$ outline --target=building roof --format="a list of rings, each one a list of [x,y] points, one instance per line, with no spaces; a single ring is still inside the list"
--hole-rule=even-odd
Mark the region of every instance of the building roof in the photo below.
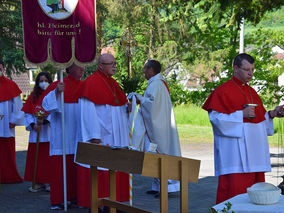
[[[26,72],[24,73],[16,74],[12,74],[12,80],[18,85],[22,92],[22,93],[27,94],[31,93],[32,89],[32,87],[30,85],[30,81],[29,77],[28,72]]]
[[[274,56],[279,60],[284,60],[284,53],[279,53]]]

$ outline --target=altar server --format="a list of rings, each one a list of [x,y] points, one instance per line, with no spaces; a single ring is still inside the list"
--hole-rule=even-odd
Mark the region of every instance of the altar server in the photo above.
[[[98,70],[88,77],[81,86],[79,91],[80,121],[81,124],[78,132],[82,134],[80,137],[82,142],[98,143],[104,145],[123,147],[129,145],[129,136],[127,110],[127,104],[128,102],[126,96],[117,82],[112,77],[117,72],[116,61],[113,55],[109,54],[102,54],[98,60]],[[82,166],[78,168],[82,171],[78,174],[86,174],[84,175],[79,175],[81,186],[80,184],[81,199],[78,199],[78,206],[90,207],[90,169]],[[122,172],[116,172],[117,201],[129,201],[129,175]],[[109,196],[108,171],[100,169],[98,172],[99,197],[105,197]]]
[[[78,106],[76,92],[82,82],[81,79],[84,73],[84,69],[76,64],[73,64],[65,70],[68,75],[63,79],[63,83],[59,82],[60,81],[55,82],[49,86],[48,91],[50,91],[44,99],[42,105],[45,110],[50,113],[50,125],[51,129],[50,148],[51,161],[50,162],[52,168],[50,186],[50,195],[51,209],[61,209],[64,201],[63,172],[63,168],[62,157],[63,153],[62,140],[61,109],[61,104],[60,93],[64,90],[64,101],[65,123],[65,133],[66,155],[66,165],[67,187],[67,200],[71,202],[76,200],[77,181],[76,178],[76,165],[74,162],[75,149],[77,140],[78,118]]]
[[[15,149],[15,125],[24,125],[24,114],[21,110],[22,106],[21,96],[20,98],[21,91],[15,82],[9,79],[4,76],[5,69],[4,68],[4,63],[0,60],[0,183],[18,183],[23,181],[17,170],[16,162]]]
[[[33,181],[34,177],[34,172],[36,172],[35,177],[36,182],[33,187],[28,188],[30,192],[37,192],[45,190],[49,191],[49,184],[51,172],[49,152],[50,130],[50,125],[47,119],[48,113],[43,110],[42,105],[42,100],[46,94],[46,90],[48,86],[52,83],[52,78],[48,72],[41,72],[37,75],[34,86],[33,91],[27,100],[22,109],[25,113],[25,122],[26,130],[30,132],[29,137],[29,142],[26,160],[26,164],[24,180],[27,181]],[[38,150],[36,149],[37,145],[37,137],[39,134],[38,143]],[[35,165],[37,165],[35,170]],[[36,155],[37,157],[35,162]]]
[[[217,204],[239,194],[246,193],[246,189],[255,183],[265,181],[265,172],[271,171],[270,157],[268,140],[267,136],[274,134],[273,117],[283,117],[283,106],[277,106],[274,110],[266,112],[261,100],[255,90],[247,84],[252,79],[254,70],[254,59],[245,52],[236,56],[233,63],[234,75],[231,79],[214,90],[203,105],[203,109],[209,112],[209,118],[213,128],[214,136],[214,149],[215,175],[219,177],[219,182],[217,192]]]

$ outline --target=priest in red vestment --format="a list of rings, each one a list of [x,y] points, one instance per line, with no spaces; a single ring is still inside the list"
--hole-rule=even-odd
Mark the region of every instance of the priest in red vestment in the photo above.
[[[119,146],[121,147],[129,145],[128,119],[127,116],[127,104],[128,102],[125,94],[117,82],[111,77],[117,72],[115,57],[110,54],[104,54],[99,57],[98,64],[98,70],[96,71],[84,81],[78,92],[80,111],[80,128],[78,132],[80,133],[80,141],[84,142],[97,143],[104,145]],[[78,177],[80,184],[81,198],[77,200],[79,206],[90,207],[90,169],[85,165],[80,166],[81,173],[86,175]],[[120,172],[116,172],[117,190],[116,201],[129,201],[129,178],[128,174]],[[105,169],[101,168],[98,172],[99,197],[107,197],[109,194],[108,173]]]
[[[209,112],[209,118],[213,128],[214,138],[214,151],[215,175],[219,177],[219,182],[217,192],[217,199],[216,204],[242,193],[246,193],[246,188],[258,182],[265,182],[265,177],[264,173],[271,171],[270,156],[268,140],[267,136],[274,134],[273,117],[281,117],[284,115],[283,110],[283,106],[278,106],[273,110],[267,112],[264,107],[260,98],[254,89],[247,84],[252,79],[254,70],[254,59],[248,54],[242,53],[235,57],[233,65],[234,73],[233,78],[221,85],[212,92],[204,104],[203,109]]]
[[[77,184],[76,165],[74,162],[74,157],[77,138],[78,122],[78,99],[76,96],[76,91],[82,82],[80,79],[83,77],[84,72],[84,68],[81,67],[73,64],[65,70],[68,75],[63,79],[63,83],[57,81],[50,85],[47,90],[48,94],[43,99],[42,105],[45,110],[50,113],[50,126],[51,130],[50,143],[50,152],[51,158],[50,163],[51,167],[50,194],[51,209],[54,210],[63,208],[64,197],[63,176],[63,148],[62,144],[61,102],[60,93],[64,91],[65,132],[66,158],[67,193],[67,200],[71,202],[76,201],[77,195]]]
[[[15,151],[15,125],[24,125],[24,114],[21,110],[22,106],[21,96],[20,98],[21,91],[15,82],[9,79],[4,76],[4,63],[0,60],[0,183],[17,183],[22,182],[22,178],[17,171]]]

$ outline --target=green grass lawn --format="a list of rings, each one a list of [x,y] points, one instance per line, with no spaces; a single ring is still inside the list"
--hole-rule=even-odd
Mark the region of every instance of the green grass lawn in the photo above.
[[[174,108],[174,111],[177,124],[188,124],[200,126],[206,126],[211,127],[210,121],[209,120],[207,111],[204,110],[200,107],[193,105],[179,105]]]
[[[271,30],[272,32],[272,30],[276,31],[276,30],[280,32],[281,30],[283,33],[284,29],[284,26],[283,25],[281,26],[275,26],[277,27],[273,26],[267,26],[264,28],[262,28],[262,30],[266,30],[267,31]],[[245,35],[255,33],[259,30],[259,28],[253,27],[249,27],[245,29]]]
[[[187,124],[178,124],[178,131],[181,143],[213,143],[213,132],[211,127],[204,126],[200,126]]]

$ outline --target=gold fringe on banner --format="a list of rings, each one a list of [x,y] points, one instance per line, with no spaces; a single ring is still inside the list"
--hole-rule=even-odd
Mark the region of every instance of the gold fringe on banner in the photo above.
[[[72,41],[72,56],[70,60],[68,62],[64,63],[59,63],[55,61],[52,59],[51,48],[51,42],[49,38],[48,43],[48,48],[47,46],[48,55],[47,60],[41,63],[36,63],[30,62],[24,52],[24,61],[28,64],[29,64],[40,67],[44,67],[48,65],[49,64],[53,65],[56,68],[61,69],[65,69],[70,66],[74,63],[79,66],[83,67],[87,66],[91,66],[97,64],[98,57],[97,53],[94,59],[90,62],[83,63],[79,61],[75,58],[75,39],[73,36],[71,43]]]

